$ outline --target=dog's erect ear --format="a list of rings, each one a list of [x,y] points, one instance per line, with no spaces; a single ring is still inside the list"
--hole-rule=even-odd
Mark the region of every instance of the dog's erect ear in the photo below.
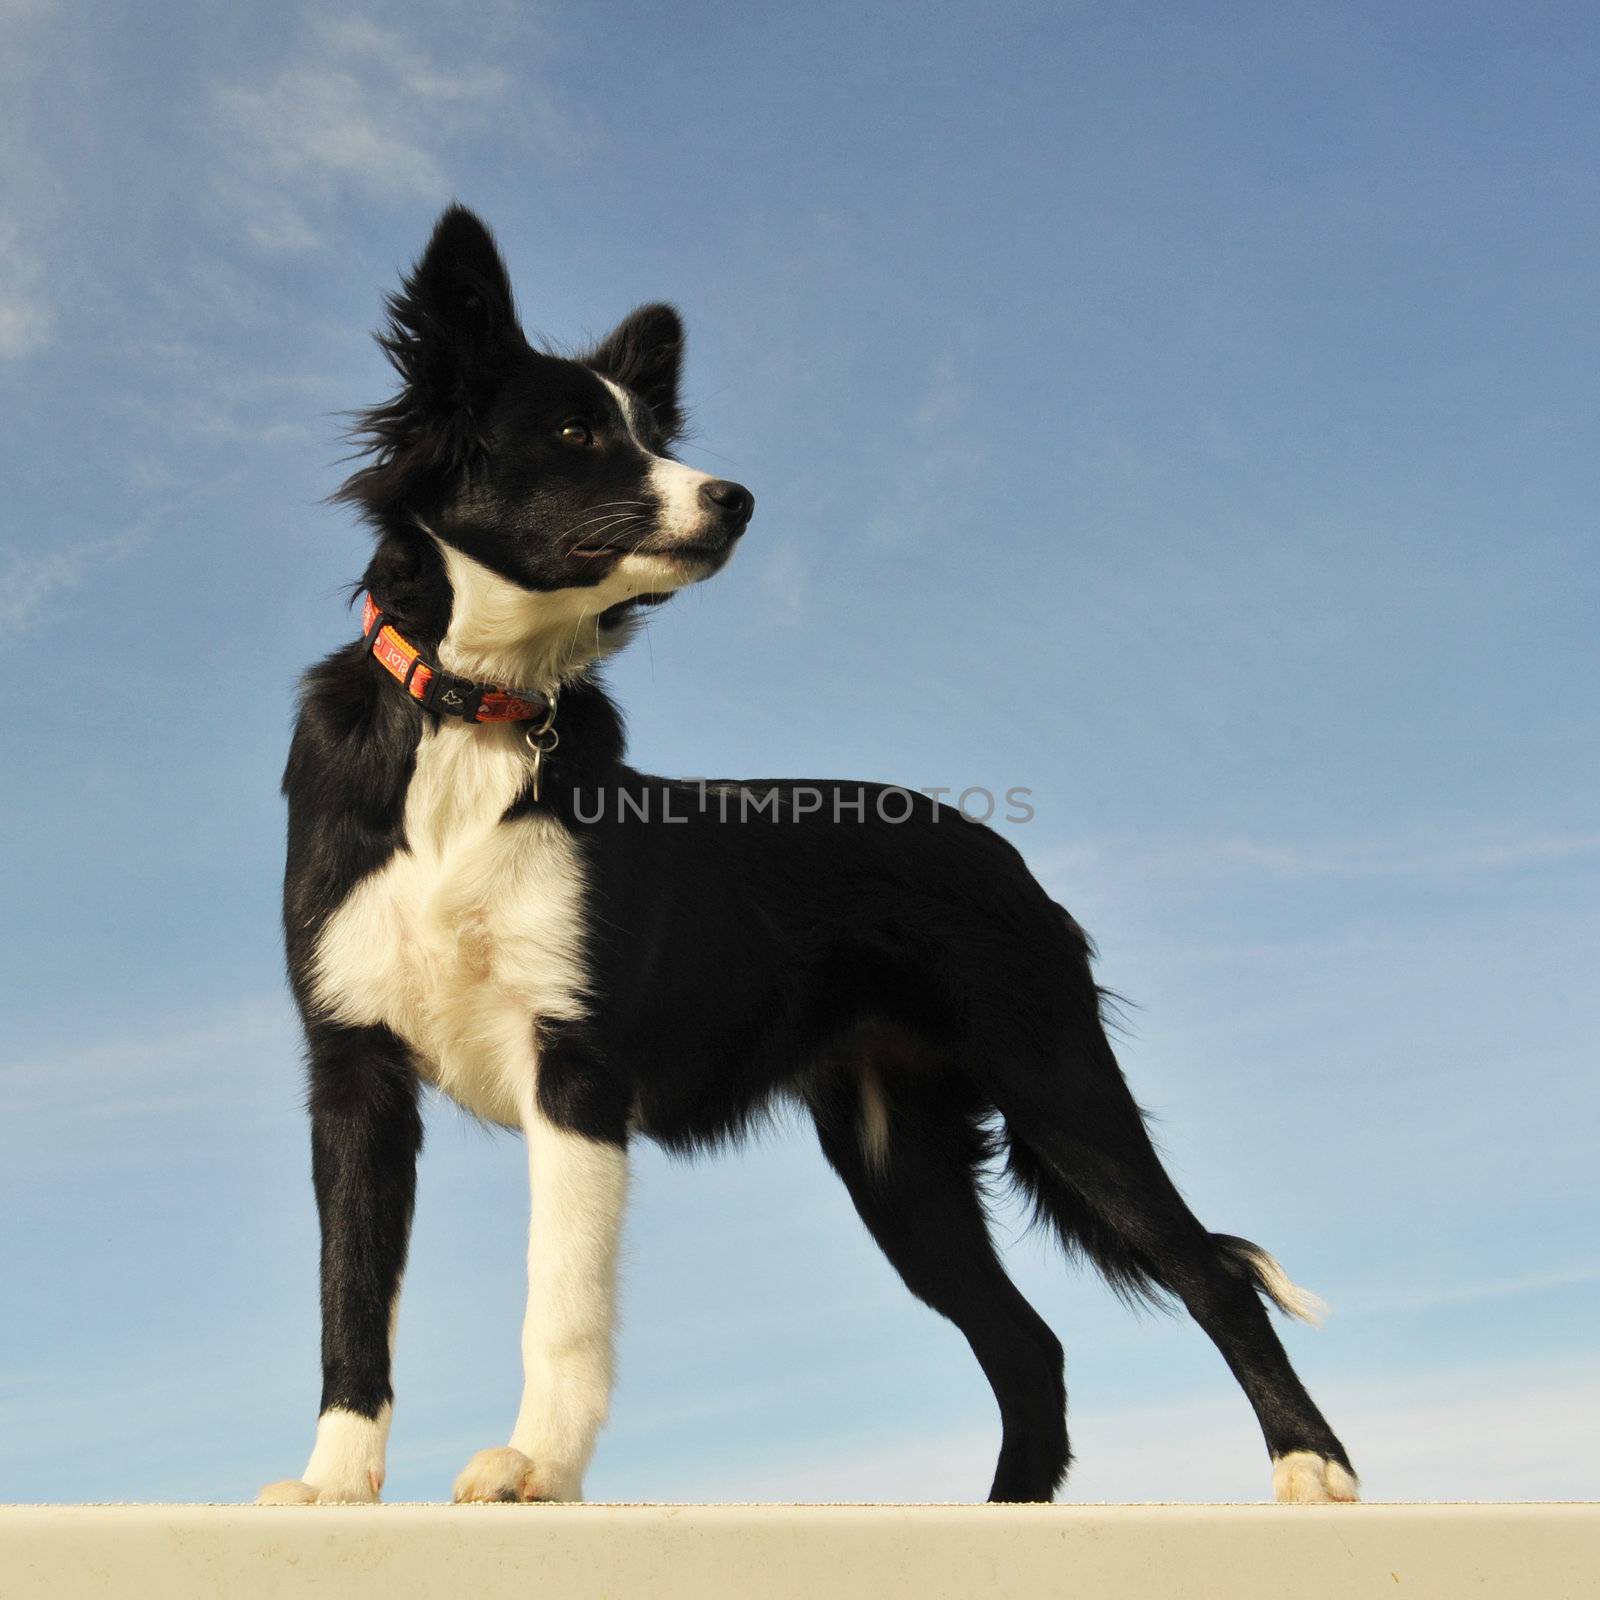
[[[587,356],[586,365],[638,395],[649,406],[659,426],[670,439],[680,430],[682,419],[678,397],[684,338],[682,319],[672,306],[659,303],[642,307],[632,313]]]
[[[388,322],[376,338],[402,381],[400,390],[391,400],[356,415],[353,436],[374,459],[345,483],[336,497],[376,511],[417,488],[421,477],[453,473],[466,466],[483,435],[483,419],[490,401],[527,343],[518,323],[506,268],[487,226],[467,208],[454,204],[440,216],[427,247],[398,292],[387,297]]]
[[[509,358],[524,340],[517,322],[507,270],[487,226],[470,210],[455,204],[442,213],[426,249],[399,292],[388,297],[389,324],[378,339],[417,401],[441,414],[476,405],[505,372]]]

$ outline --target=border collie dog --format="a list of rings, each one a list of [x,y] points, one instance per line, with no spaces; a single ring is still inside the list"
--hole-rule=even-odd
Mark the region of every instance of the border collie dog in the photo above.
[[[307,1039],[314,1184],[321,1224],[322,1394],[314,1446],[302,1476],[262,1490],[265,1503],[371,1502],[382,1487],[392,1402],[391,1351],[413,1206],[423,1084],[526,1137],[532,1198],[522,1400],[508,1442],[476,1453],[454,1482],[457,1501],[576,1501],[609,1402],[618,1245],[635,1136],[687,1153],[735,1136],[779,1098],[803,1108],[864,1223],[912,1293],[957,1325],[994,1389],[1003,1429],[991,1500],[1049,1501],[1068,1468],[1062,1345],[1008,1279],[988,1232],[982,1177],[992,1162],[1026,1195],[1047,1227],[1126,1295],[1180,1301],[1218,1347],[1257,1415],[1280,1501],[1354,1500],[1357,1485],[1346,1453],[1291,1368],[1262,1302],[1305,1318],[1316,1305],[1258,1245],[1202,1227],[1163,1171],[1103,1029],[1088,939],[995,833],[916,793],[870,784],[776,780],[701,785],[648,775],[625,763],[621,720],[595,671],[651,606],[722,568],[751,520],[751,493],[675,461],[682,326],[670,306],[645,306],[578,360],[533,347],[520,328],[504,263],[481,220],[452,206],[397,295],[379,340],[399,377],[398,393],[360,418],[368,459],[339,490],[375,530],[361,633],[307,673],[284,783],[289,812],[284,914],[289,968]]]

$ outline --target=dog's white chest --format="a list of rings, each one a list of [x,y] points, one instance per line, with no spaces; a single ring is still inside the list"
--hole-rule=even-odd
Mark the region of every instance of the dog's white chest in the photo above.
[[[537,1072],[536,1020],[571,1020],[582,1014],[585,982],[582,941],[583,879],[579,850],[558,823],[540,815],[501,821],[529,778],[529,752],[515,728],[444,725],[424,731],[405,805],[406,848],[358,885],[330,919],[318,943],[315,996],[329,1016],[354,1025],[388,1025],[413,1048],[423,1070],[441,1089],[481,1116],[514,1124],[522,1121]]]

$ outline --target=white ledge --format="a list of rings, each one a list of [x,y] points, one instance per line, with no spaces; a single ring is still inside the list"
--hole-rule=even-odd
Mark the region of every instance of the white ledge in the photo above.
[[[233,1506],[0,1506],[0,1595],[6,1600],[158,1600],[328,1595],[344,1600],[394,1600],[413,1595],[559,1600],[954,1600],[958,1597],[1072,1596],[1072,1600],[1255,1600],[1457,1599],[1475,1593],[1501,1600],[1592,1600],[1600,1591],[1600,1504],[1287,1506],[439,1506],[264,1508]]]

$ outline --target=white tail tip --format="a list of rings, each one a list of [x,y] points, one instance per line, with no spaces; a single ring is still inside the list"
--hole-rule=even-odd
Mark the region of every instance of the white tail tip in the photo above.
[[[1253,1248],[1245,1252],[1258,1286],[1284,1314],[1315,1326],[1321,1326],[1330,1308],[1320,1296],[1294,1283],[1277,1260],[1264,1250]]]

